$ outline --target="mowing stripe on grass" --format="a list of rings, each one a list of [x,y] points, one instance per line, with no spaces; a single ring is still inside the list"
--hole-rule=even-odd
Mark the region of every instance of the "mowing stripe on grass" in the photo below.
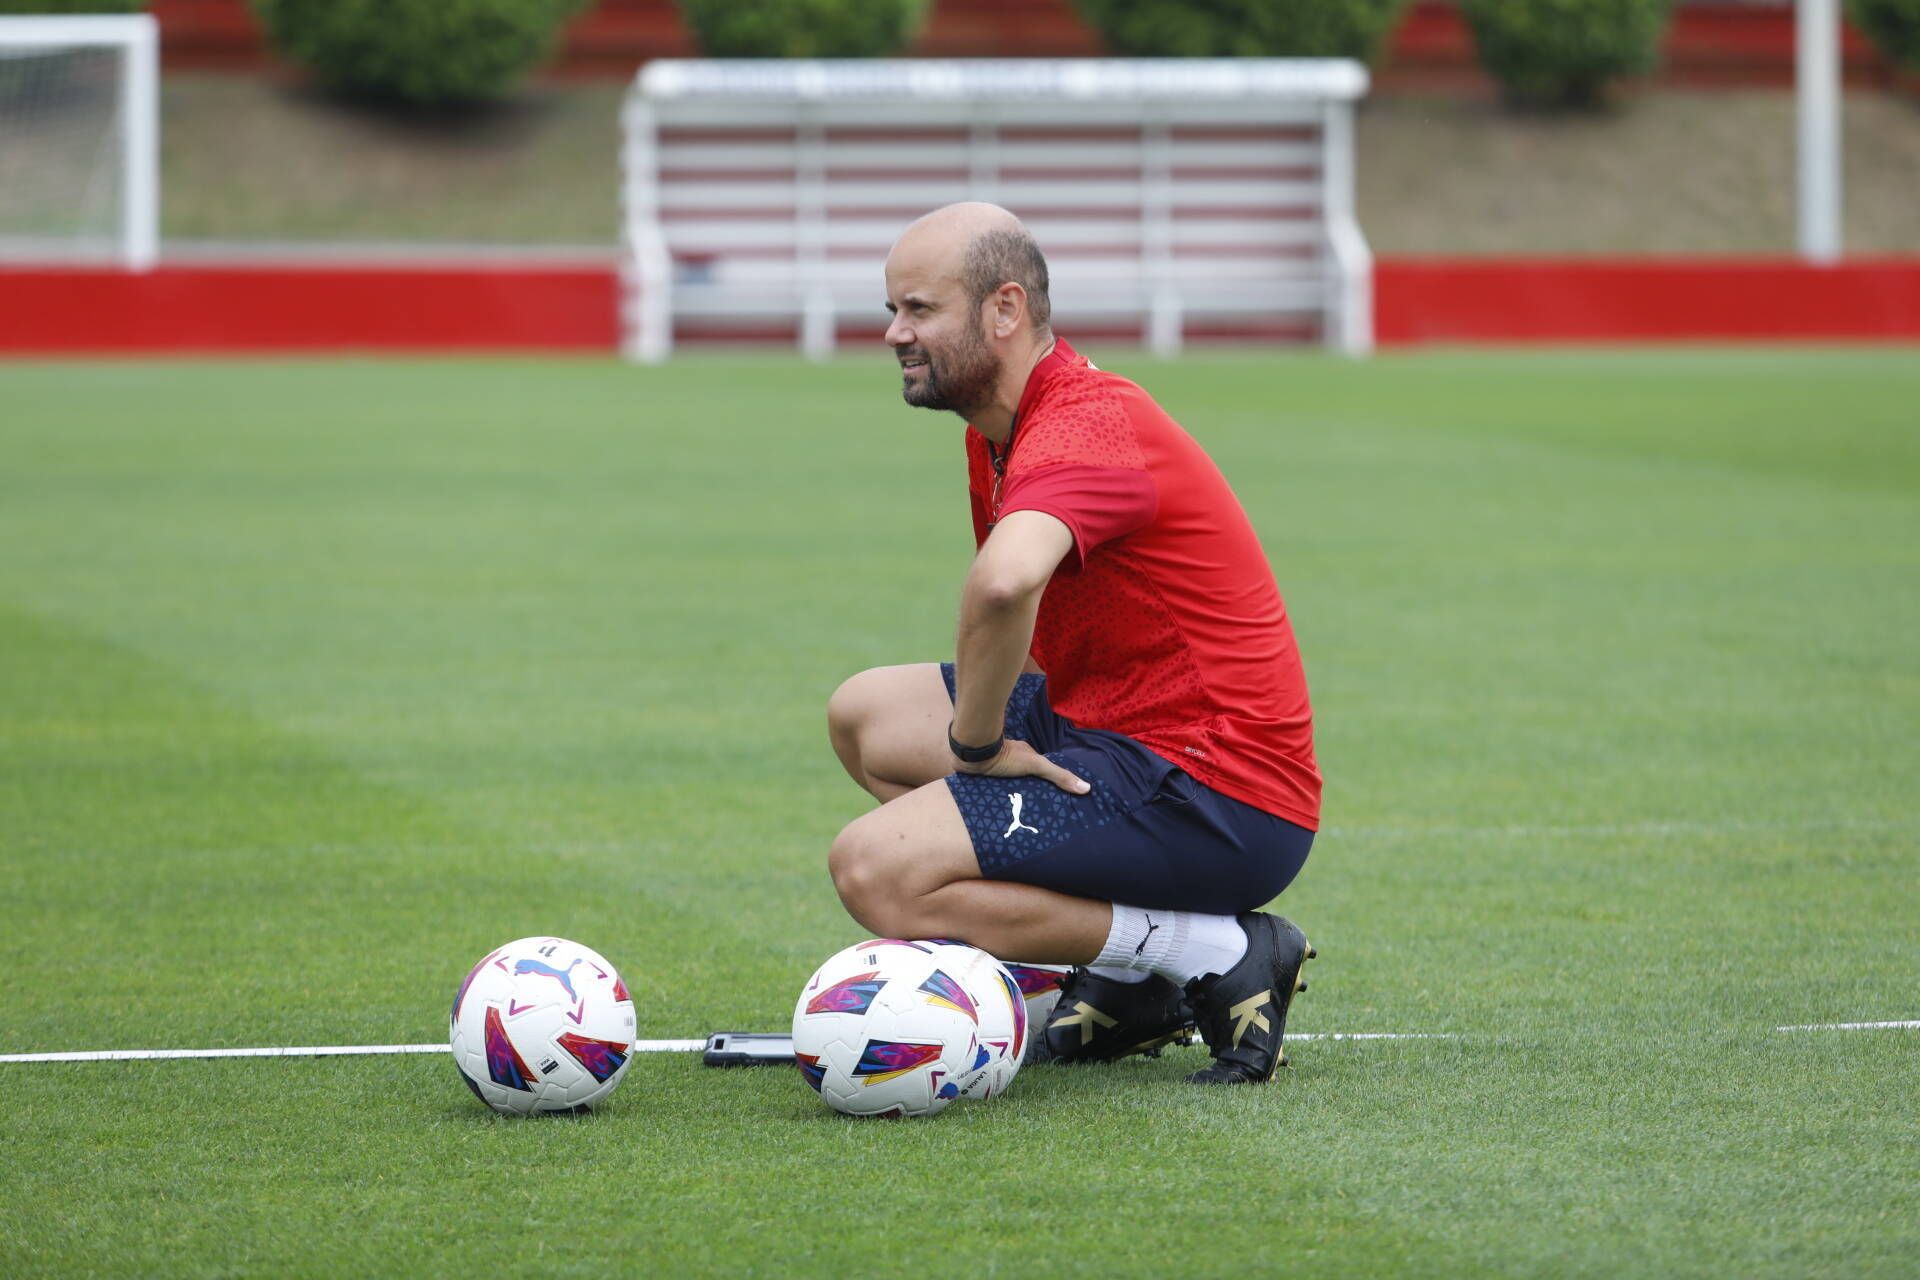
[[[1779,1032],[1794,1032],[1840,1030],[1920,1030],[1920,1020],[1904,1020],[1900,1021],[1854,1022],[1781,1026],[1774,1028]]]
[[[1439,824],[1415,824],[1328,826],[1321,829],[1322,836],[1384,839],[1458,837],[1541,839],[1572,837],[1668,837],[1754,833],[1846,831],[1869,832],[1906,831],[1920,826],[1913,821],[1839,818],[1818,818],[1805,820],[1650,821],[1619,823],[1466,825]]]
[[[336,1046],[256,1047],[207,1049],[137,1049],[33,1053],[0,1055],[0,1064],[264,1057],[362,1056],[443,1053],[450,1050],[446,1043],[427,1044]],[[1290,1043],[1317,1040],[1343,1041],[1453,1039],[1451,1033],[1298,1033],[1288,1037]],[[645,1040],[634,1042],[631,1052],[692,1052],[704,1050],[709,1043],[704,1039],[692,1040]]]

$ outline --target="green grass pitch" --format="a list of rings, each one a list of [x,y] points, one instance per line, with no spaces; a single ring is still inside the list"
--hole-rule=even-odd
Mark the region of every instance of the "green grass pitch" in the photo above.
[[[1214,453],[1260,528],[1308,660],[1327,784],[1326,831],[1284,906],[1321,948],[1295,1030],[1451,1032],[1455,1040],[1304,1044],[1270,1088],[1202,1093],[1179,1084],[1200,1050],[1101,1069],[1028,1071],[1005,1098],[919,1123],[852,1123],[826,1112],[790,1070],[704,1071],[689,1054],[644,1056],[600,1113],[577,1121],[494,1119],[436,1057],[0,1066],[0,1274],[873,1274],[1911,1275],[1920,1250],[1920,1032],[1779,1033],[1777,1024],[1920,1018],[1920,360],[1890,351],[1395,355],[1367,363],[1218,354],[1165,363],[1093,347],[1095,358],[1140,380]],[[838,680],[868,665],[945,657],[970,544],[957,421],[905,409],[883,354],[813,368],[782,357],[694,356],[652,371],[593,361],[13,364],[0,378],[0,1051],[434,1041],[464,969],[498,941],[552,931],[604,950],[626,973],[646,1037],[782,1026],[804,974],[855,935],[823,873],[829,839],[864,803],[825,745],[823,704]]]

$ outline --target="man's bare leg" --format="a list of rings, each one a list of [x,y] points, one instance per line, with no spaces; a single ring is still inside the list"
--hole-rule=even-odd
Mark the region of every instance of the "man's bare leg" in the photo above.
[[[1123,1017],[1075,997],[1071,1016],[1051,1018],[1034,1043],[1045,1040],[1050,1056],[1060,1056],[1058,1041],[1092,1051],[1079,1056],[1110,1057],[1156,1049],[1198,1022],[1214,1064],[1186,1077],[1193,1083],[1228,1084],[1266,1081],[1285,1060],[1282,1045],[1286,1015],[1312,949],[1292,922],[1262,913],[1218,917],[1189,911],[1154,912],[981,877],[969,833],[948,784],[937,780],[890,801],[849,824],[831,846],[829,864],[837,892],[851,915],[881,937],[959,939],[999,956],[1022,955],[1040,962],[1087,966],[1096,961],[1150,970],[1161,984],[1106,985],[1127,1001],[1141,1006]],[[1105,1046],[1091,1044],[1096,1025],[1115,1031]],[[1168,1000],[1183,989],[1187,1003]]]
[[[852,779],[882,802],[891,801],[945,775],[953,766],[946,747],[946,731],[952,716],[952,705],[938,664],[926,663],[870,669],[848,679],[835,692],[828,705],[829,735],[836,753]]]
[[[1114,919],[1112,905],[1015,882],[982,880],[967,828],[945,783],[934,782],[902,795],[850,823],[833,844],[828,861],[837,891],[849,913],[877,935],[908,938],[945,937],[961,940],[998,956],[1017,956],[1036,963],[1086,964],[1099,955]]]

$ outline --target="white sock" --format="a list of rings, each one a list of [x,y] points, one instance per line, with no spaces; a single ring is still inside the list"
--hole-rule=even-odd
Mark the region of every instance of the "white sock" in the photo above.
[[[1096,976],[1110,981],[1127,984],[1145,981],[1153,975],[1150,970],[1142,969],[1138,970],[1112,965],[1088,965],[1088,971]]]
[[[1206,974],[1223,974],[1237,964],[1247,951],[1247,936],[1232,916],[1143,909],[1115,903],[1109,937],[1092,967],[1111,967],[1155,973],[1181,984]]]

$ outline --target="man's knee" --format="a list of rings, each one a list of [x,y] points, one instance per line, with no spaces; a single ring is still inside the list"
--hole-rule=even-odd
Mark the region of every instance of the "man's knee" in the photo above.
[[[919,926],[911,870],[900,856],[905,844],[893,837],[874,812],[848,824],[829,848],[829,869],[837,894],[851,916],[885,936],[911,937]]]
[[[879,918],[887,913],[892,896],[889,876],[880,849],[868,835],[862,820],[855,820],[844,828],[831,845],[828,858],[830,874],[837,894],[849,913],[869,927],[879,928]]]
[[[856,780],[863,780],[860,773],[860,735],[869,715],[870,699],[867,687],[873,672],[861,672],[842,682],[830,697],[827,708],[827,715],[830,739],[836,753]]]

